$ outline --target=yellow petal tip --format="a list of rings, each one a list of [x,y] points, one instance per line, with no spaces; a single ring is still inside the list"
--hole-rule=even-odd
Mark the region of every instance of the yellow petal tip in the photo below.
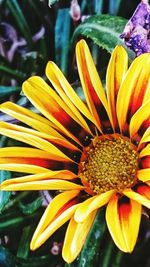
[[[31,251],[35,251],[38,247],[38,246],[35,241],[33,242],[32,240],[30,244],[30,249]]]

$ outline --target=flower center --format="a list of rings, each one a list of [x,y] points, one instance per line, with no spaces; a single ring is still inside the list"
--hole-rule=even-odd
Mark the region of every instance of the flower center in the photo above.
[[[113,134],[111,135],[104,135],[99,137],[95,137],[92,141],[90,145],[84,150],[82,155],[79,167],[79,176],[85,185],[88,183],[90,187],[94,192],[96,194],[102,193],[108,191],[112,189],[116,189],[119,193],[126,188],[131,188],[135,184],[137,179],[138,159],[138,155],[135,147],[128,138],[122,136],[118,134]]]

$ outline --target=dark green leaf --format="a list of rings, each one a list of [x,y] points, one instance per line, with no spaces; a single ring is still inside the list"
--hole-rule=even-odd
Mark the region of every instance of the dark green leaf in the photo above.
[[[0,65],[0,72],[3,72],[10,75],[14,78],[17,77],[15,78],[25,79],[26,76],[27,75],[17,70],[12,69],[7,67],[3,65]]]
[[[94,15],[96,16],[92,16],[89,18],[83,23],[78,26],[74,33],[72,41],[75,42],[79,37],[84,36],[93,40],[93,42],[97,44],[100,47],[107,50],[110,54],[117,44],[119,44],[125,46],[123,42],[119,37],[123,30],[127,21],[126,19],[120,17],[107,15]],[[130,55],[130,58],[132,58],[134,54],[130,51],[128,51]]]
[[[71,20],[68,7],[65,9],[59,9],[58,12],[55,29],[55,46],[56,62],[57,64],[65,74],[67,74],[68,62],[68,58],[70,39],[70,28]]]
[[[22,259],[18,258],[17,261],[19,267],[44,267],[42,266],[46,267],[47,266],[52,267],[56,267],[58,262],[58,260],[60,260],[58,256],[56,257],[52,257],[50,254],[48,255],[36,257],[32,257],[27,259]]]
[[[109,14],[114,15],[116,15],[118,12],[120,6],[121,0],[109,0]]]
[[[29,253],[30,249],[30,244],[33,233],[32,227],[30,226],[28,226],[24,228],[22,234],[19,244],[19,245],[17,253],[17,257],[20,258],[24,259],[28,258]]]
[[[29,222],[33,222],[34,221],[41,216],[41,214],[40,212],[36,212],[36,213],[30,215],[26,215],[26,216],[21,214],[21,213],[17,211],[12,211],[14,212],[10,212],[3,215],[1,215],[0,226],[0,232],[7,231],[8,233],[8,230],[16,229],[18,226],[22,226]]]
[[[122,259],[123,261],[123,256],[126,254],[122,252],[123,251],[118,250],[113,258],[112,267],[120,267],[121,265]]]
[[[102,13],[103,3],[105,1],[101,0],[94,0],[94,12],[97,14],[101,14]]]
[[[0,191],[0,211],[1,213],[3,209],[8,202],[10,198],[11,194],[11,192],[4,191]],[[5,171],[1,170],[0,173],[0,183],[4,182],[3,181],[11,178],[11,173],[9,171]]]
[[[29,191],[27,191],[19,193],[16,197],[15,195],[15,198],[11,199],[10,200],[8,203],[5,207],[5,211],[9,209],[15,205],[17,203],[24,198],[29,195]]]
[[[19,202],[19,206],[21,210],[23,213],[24,214],[31,214],[36,211],[40,206],[41,208],[42,202],[42,197],[39,197],[32,202],[28,204],[24,205],[23,203]]]
[[[112,239],[110,235],[108,235],[107,237],[106,235],[105,242],[103,248],[103,253],[99,254],[99,263],[98,267],[118,267],[122,266],[121,263],[125,254],[117,248]]]
[[[0,136],[0,148],[4,147],[6,145],[8,138],[5,136]]]
[[[76,265],[76,267],[87,267],[96,266],[98,262],[99,252],[102,239],[103,238],[106,227],[105,222],[104,213],[101,209],[97,215],[89,233],[86,241],[78,259]]]
[[[103,249],[103,254],[100,256],[99,261],[99,267],[110,267],[108,266],[112,265],[113,261],[114,255],[113,256],[115,247],[113,240],[111,239],[110,239],[105,246],[105,249]]]
[[[16,19],[17,24],[21,31],[23,35],[26,39],[30,47],[32,46],[32,36],[30,30],[30,28],[20,7],[17,0],[10,0],[12,1],[7,0],[7,5],[9,9],[12,13],[14,17],[15,21]]]
[[[0,98],[3,97],[7,96],[20,91],[21,89],[21,87],[17,86],[0,86]]]

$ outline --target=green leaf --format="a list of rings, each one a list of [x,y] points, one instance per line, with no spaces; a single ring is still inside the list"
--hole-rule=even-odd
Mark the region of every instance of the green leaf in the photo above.
[[[53,257],[55,256],[52,257],[49,253],[49,255],[40,256],[36,257],[31,257],[27,259],[22,259],[18,258],[16,259],[18,264],[18,267],[45,267],[47,266],[52,267],[56,267],[59,261],[60,260],[58,256],[56,257],[57,256]]]
[[[5,267],[13,267],[17,266],[15,264],[15,259],[13,255],[5,248],[1,246],[0,247],[0,266]]]
[[[117,248],[112,239],[110,235],[109,235],[104,238],[108,241],[105,241],[103,248],[103,254],[102,252],[99,256],[99,263],[98,267],[118,267],[122,266],[121,263],[125,254]]]
[[[11,195],[11,192],[4,191],[0,191],[0,212],[2,212],[2,211],[7,203],[8,203],[9,200]],[[11,178],[11,173],[8,171],[2,171],[4,170],[0,171],[0,183],[4,182],[3,181]]]
[[[86,267],[97,266],[99,254],[100,250],[99,252],[100,247],[104,234],[106,228],[104,215],[104,211],[102,210],[100,210],[96,217],[94,222],[89,233],[86,241],[83,248],[77,261],[76,267]]]
[[[58,11],[55,29],[55,48],[56,62],[59,67],[60,67],[64,74],[67,74],[68,64],[68,59],[70,40],[70,28],[71,20],[68,7],[64,9],[59,9]]]
[[[11,95],[12,94],[20,91],[21,89],[21,87],[17,86],[0,86],[0,98]]]
[[[83,36],[89,38],[100,47],[107,50],[110,54],[117,44],[119,44],[125,46],[123,42],[119,37],[123,30],[127,22],[127,20],[123,18],[117,16],[103,15],[96,15],[90,17],[83,23],[78,26],[75,31],[73,35],[72,42],[74,43],[79,37]],[[133,56],[133,54],[130,50],[128,51],[130,54],[130,58],[134,57]]]
[[[21,227],[26,224],[29,223],[35,222],[35,220],[39,219],[41,215],[41,212],[37,212],[30,215],[26,215],[26,216],[21,214],[21,213],[17,211],[14,211],[1,215],[0,226],[0,232],[4,232],[8,233],[9,230],[16,229],[17,227]]]
[[[112,267],[120,267],[121,266],[121,262],[123,261],[124,254],[125,255],[122,251],[118,250],[113,258]]]
[[[32,202],[28,204],[24,205],[23,203],[19,202],[19,206],[21,210],[23,213],[24,214],[31,214],[36,211],[40,206],[41,208],[42,202],[42,197],[39,197]]]
[[[103,2],[105,1],[101,0],[94,0],[94,12],[97,14],[101,14],[102,12],[103,6]]]
[[[20,30],[25,38],[26,38],[27,41],[29,46],[31,47],[32,45],[32,37],[31,33],[30,28],[27,22],[23,12],[22,11],[19,5],[17,0],[10,0],[12,1],[7,0],[7,3],[6,1],[7,6],[12,13],[12,16],[13,14],[15,21],[16,19],[17,24],[20,29]]]
[[[26,226],[28,227],[24,227],[21,238],[19,244],[19,245],[17,253],[17,257],[20,258],[24,259],[28,258],[30,249],[30,244],[33,233],[33,230],[31,226]]]
[[[113,261],[113,257],[112,259],[114,252],[115,246],[113,241],[114,240],[110,239],[105,246],[105,249],[103,250],[103,254],[101,255],[99,260],[100,262],[99,267],[109,267],[111,263],[112,265]]]
[[[116,15],[119,9],[121,2],[121,0],[109,0],[109,13],[112,15]]]
[[[10,75],[14,78],[17,77],[15,78],[25,79],[26,75],[26,74],[21,72],[17,70],[12,69],[3,65],[0,65],[0,72],[3,72]]]
[[[5,146],[6,146],[8,139],[6,136],[0,136],[0,148],[4,147]]]

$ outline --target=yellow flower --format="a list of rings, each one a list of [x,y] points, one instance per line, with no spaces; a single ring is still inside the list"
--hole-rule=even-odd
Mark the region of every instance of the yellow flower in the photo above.
[[[42,245],[61,225],[70,220],[66,233],[62,253],[64,260],[69,263],[73,261],[81,251],[82,247],[99,208],[106,205],[106,221],[111,235],[118,248],[125,252],[132,252],[137,239],[141,217],[141,205],[150,209],[150,87],[150,54],[144,54],[135,59],[128,70],[128,61],[126,52],[123,47],[117,46],[113,52],[108,66],[106,78],[106,94],[95,67],[86,42],[82,40],[78,42],[76,49],[77,63],[80,78],[86,101],[86,105],[77,95],[53,61],[48,63],[46,69],[46,75],[54,87],[55,91],[42,79],[36,76],[28,79],[23,85],[23,92],[36,108],[41,112],[42,116],[10,102],[5,103],[0,106],[0,110],[19,120],[32,128],[0,122],[0,133],[9,137],[26,143],[28,147],[8,147],[0,149],[0,169],[24,173],[29,175],[4,181],[1,185],[1,190],[62,190],[50,203],[42,217],[31,241],[31,249],[34,250]]]

